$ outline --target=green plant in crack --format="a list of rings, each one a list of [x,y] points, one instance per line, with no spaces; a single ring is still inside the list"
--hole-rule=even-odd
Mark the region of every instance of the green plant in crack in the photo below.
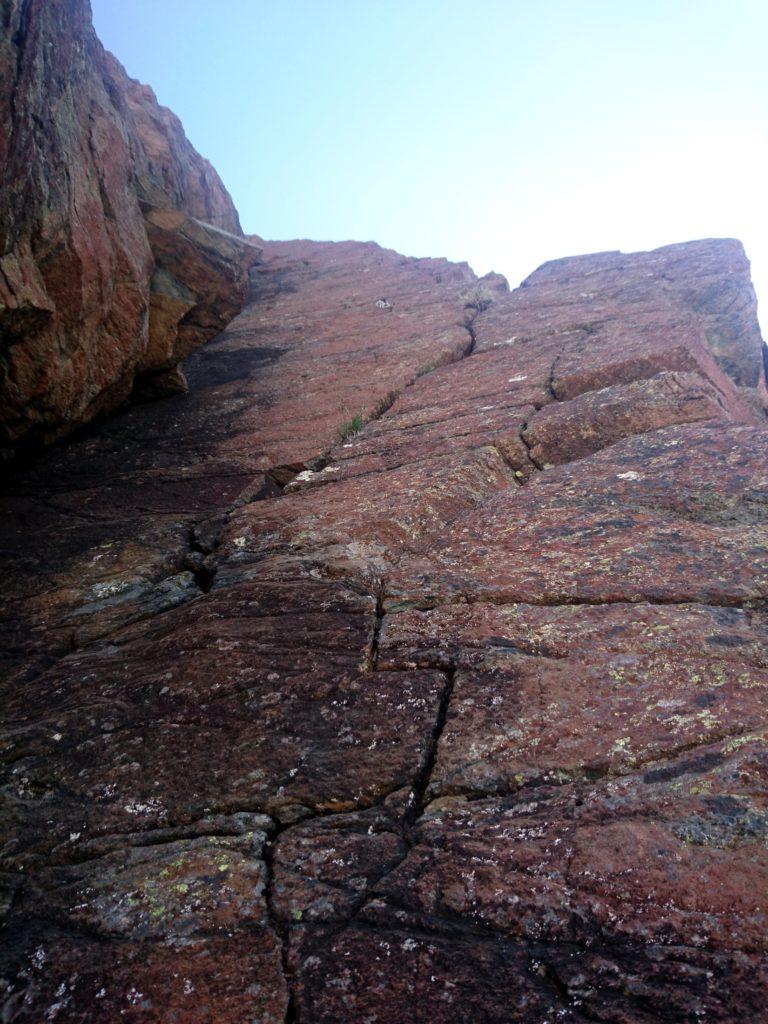
[[[361,412],[344,421],[338,432],[338,437],[340,441],[345,441],[357,434],[362,428],[364,424],[364,418]]]
[[[432,372],[441,365],[438,361],[433,361],[417,369],[414,380],[417,380],[426,375]]]

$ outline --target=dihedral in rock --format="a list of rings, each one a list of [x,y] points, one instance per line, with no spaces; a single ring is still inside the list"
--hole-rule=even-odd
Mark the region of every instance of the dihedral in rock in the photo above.
[[[22,448],[54,440],[97,415],[114,409],[129,395],[137,371],[167,369],[182,333],[181,351],[216,334],[240,307],[250,267],[259,253],[241,238],[217,236],[203,225],[193,226],[193,217],[239,235],[239,223],[228,194],[210,165],[195,153],[174,116],[157,105],[152,92],[131,81],[94,36],[87,0],[9,0],[0,11],[0,118],[5,126],[0,146],[0,456],[7,458]],[[139,200],[189,215],[172,257],[176,291],[183,292],[190,321],[181,327],[151,295],[165,294],[158,280],[169,257],[168,237],[156,248],[154,224],[148,235]],[[200,264],[215,265],[219,285],[200,291]]]

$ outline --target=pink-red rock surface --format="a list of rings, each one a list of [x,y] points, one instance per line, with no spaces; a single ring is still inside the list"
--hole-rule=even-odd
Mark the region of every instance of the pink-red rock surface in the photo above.
[[[169,369],[198,343],[215,335],[242,306],[249,268],[258,260],[258,250],[243,239],[232,202],[214,170],[190,146],[177,119],[157,103],[151,90],[130,80],[115,59],[104,51],[92,30],[88,0],[7,0],[0,9],[0,258],[0,459],[56,439],[100,414],[113,410],[129,396],[137,373]],[[143,216],[141,202],[164,211]],[[168,210],[187,215],[170,224]]]
[[[411,260],[363,243],[266,243],[245,310],[217,338],[184,361],[190,392],[130,409],[12,478],[0,502],[6,583],[2,597],[2,953],[0,1003],[8,1021],[348,1022],[697,1022],[768,1021],[765,885],[768,881],[768,428],[758,400],[764,380],[750,283],[737,244],[712,240],[632,256],[602,255],[548,265],[513,293],[446,261]]]
[[[559,1022],[768,1024],[768,472],[764,358],[745,255],[736,241],[701,241],[639,254],[608,253],[548,263],[512,293],[497,274],[478,280],[466,265],[406,258],[368,243],[265,243],[239,316],[252,251],[217,175],[190,147],[176,119],[99,48],[83,0],[12,0],[1,9],[0,109],[14,112],[0,146],[5,177],[0,205],[4,448],[57,436],[134,393],[166,400],[134,405],[14,474],[0,494],[0,707],[0,1021],[17,1023],[348,1024]]]

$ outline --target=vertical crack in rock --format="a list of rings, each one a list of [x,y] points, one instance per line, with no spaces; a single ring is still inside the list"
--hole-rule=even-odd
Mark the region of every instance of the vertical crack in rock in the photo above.
[[[567,1013],[575,1008],[574,996],[566,983],[562,980],[552,964],[539,957],[530,957],[531,968],[551,990],[556,999],[563,1007],[562,1013]],[[577,1004],[581,1015],[586,1021],[593,1021],[598,1024],[605,1019],[601,1016],[594,1015],[581,1005]]]
[[[215,552],[217,542],[212,546],[202,540],[197,528],[194,524],[189,529],[188,543],[189,549],[183,560],[182,565],[191,572],[197,585],[202,593],[207,593],[211,590],[218,568]]]
[[[560,401],[554,387],[556,368],[558,363],[562,357],[564,351],[564,347],[554,356],[546,384],[546,387],[552,401]]]
[[[560,401],[554,386],[556,367],[564,352],[564,347],[557,352],[552,361],[545,385],[548,398],[536,406],[534,415],[552,403]],[[532,419],[528,419],[522,425],[518,433],[519,439],[525,450],[525,456],[527,461],[536,472],[544,472],[547,467],[533,453],[534,446],[530,441],[527,435]],[[521,485],[525,485],[531,477],[526,477],[519,481]]]
[[[405,835],[409,835],[412,827],[424,811],[426,793],[437,758],[439,745],[445,726],[455,681],[456,668],[453,666],[444,672],[445,682],[440,697],[435,719],[423,761],[415,777],[404,814]]]
[[[477,343],[476,333],[474,327],[474,322],[480,312],[476,311],[465,323],[464,326],[470,337],[469,343],[461,358],[465,359],[474,354]]]
[[[384,615],[384,600],[386,589],[386,580],[382,579],[377,587],[375,595],[375,603],[373,627],[368,655],[366,663],[366,667],[371,671],[378,671],[378,664],[380,633],[382,628]]]
[[[533,446],[529,441],[526,435],[529,426],[530,420],[526,420],[522,425],[519,432],[519,437],[521,442],[525,449],[525,455],[527,460],[535,471],[544,471],[544,466],[533,454]],[[527,481],[525,479],[519,482],[524,485]]]
[[[266,871],[265,900],[269,923],[280,944],[281,967],[286,989],[286,1009],[283,1024],[299,1024],[298,1008],[294,990],[292,970],[289,963],[290,941],[290,928],[287,922],[282,921],[274,906],[275,867],[274,862],[276,845],[281,833],[292,827],[288,825],[280,826],[276,824],[274,830],[270,833],[264,846],[263,857]]]

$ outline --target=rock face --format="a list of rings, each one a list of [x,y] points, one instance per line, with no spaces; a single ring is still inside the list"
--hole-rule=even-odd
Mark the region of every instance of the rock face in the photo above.
[[[167,374],[195,349],[220,332],[242,308],[246,292],[248,271],[255,258],[255,251],[244,245],[242,239],[176,210],[163,209],[142,204],[146,231],[154,259],[154,268],[150,281],[149,333],[147,347],[137,367],[141,376],[135,384]]]
[[[6,1021],[355,1022],[693,1022],[768,1021],[768,707],[768,427],[758,399],[766,384],[747,264],[737,242],[708,240],[635,255],[602,254],[546,265],[512,293],[496,275],[478,281],[467,267],[351,243],[266,243],[244,312],[184,363],[190,393],[130,408],[74,444],[52,451],[9,483],[0,502],[6,566],[2,606],[3,916],[0,1001]],[[176,284],[176,245],[159,238],[156,302],[186,352],[199,338]],[[152,231],[198,240],[194,218],[145,206]]]
[[[177,119],[158,105],[151,90],[131,81],[93,35],[88,0],[7,0],[0,11],[0,116],[5,127],[0,144],[0,457],[7,459],[26,448],[48,443],[104,412],[112,411],[130,394],[136,374],[171,369],[194,345],[218,332],[242,305],[249,271],[259,252],[242,238],[234,206],[214,170],[190,146]],[[169,210],[187,215],[171,226]],[[144,217],[141,202],[156,208]],[[208,278],[201,288],[202,266]]]
[[[187,139],[180,121],[170,110],[159,105],[151,88],[130,78],[112,54],[100,49],[100,67],[107,88],[123,123],[130,148],[134,186],[139,200],[154,206],[178,209],[196,219],[241,237],[242,232],[237,212],[229,195],[212,165],[198,154]]]
[[[10,129],[0,139],[0,419],[5,453],[53,440],[132,396],[138,400],[10,477],[0,496],[3,584],[0,594],[0,1021],[16,1024],[105,1022],[399,1024],[406,1020],[537,1024],[768,1023],[768,430],[764,355],[746,258],[738,242],[712,239],[637,254],[605,253],[548,263],[513,292],[496,273],[479,280],[465,264],[406,258],[368,243],[247,243],[223,185],[149,89],[132,81],[93,36],[86,0],[6,0],[0,14],[0,108]]]

